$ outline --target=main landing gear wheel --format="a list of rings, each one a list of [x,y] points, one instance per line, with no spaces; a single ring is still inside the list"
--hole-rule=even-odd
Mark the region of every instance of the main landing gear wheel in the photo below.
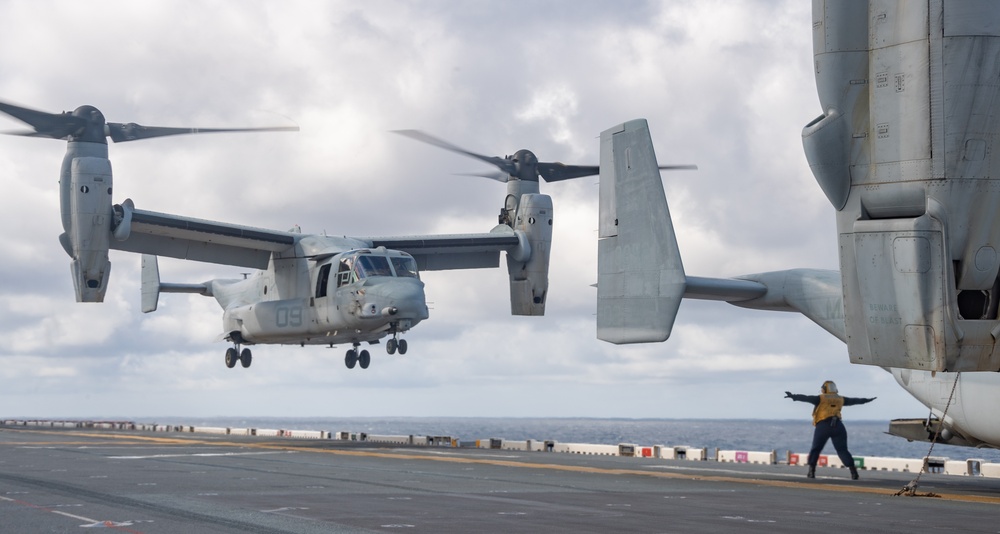
[[[400,355],[406,354],[407,348],[407,344],[405,340],[401,339],[392,338],[387,341],[386,345],[386,349],[388,354],[394,354],[398,351]]]
[[[352,369],[358,364],[362,369],[366,369],[370,366],[371,358],[370,353],[366,350],[357,351],[357,344],[355,348],[347,351],[345,358],[345,364],[348,369]]]
[[[243,368],[248,368],[251,366],[252,358],[252,354],[250,349],[244,348],[240,354],[240,362]]]
[[[228,348],[225,354],[225,363],[228,368],[234,368],[239,357],[236,348]]]

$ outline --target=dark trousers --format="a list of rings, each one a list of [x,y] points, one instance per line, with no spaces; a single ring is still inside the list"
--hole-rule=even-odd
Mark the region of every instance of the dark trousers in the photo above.
[[[834,446],[838,456],[845,467],[854,467],[854,460],[848,449],[847,442],[847,432],[840,418],[836,417],[831,417],[816,423],[813,439],[812,447],[809,454],[808,461],[808,466],[816,466],[821,453],[828,440],[832,440]]]

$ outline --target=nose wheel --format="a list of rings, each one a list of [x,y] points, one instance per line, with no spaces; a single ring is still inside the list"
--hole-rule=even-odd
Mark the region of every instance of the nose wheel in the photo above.
[[[370,353],[366,350],[357,351],[359,344],[355,344],[353,349],[348,350],[345,357],[345,364],[348,369],[353,369],[355,365],[359,365],[361,369],[366,369],[369,367],[371,360]]]

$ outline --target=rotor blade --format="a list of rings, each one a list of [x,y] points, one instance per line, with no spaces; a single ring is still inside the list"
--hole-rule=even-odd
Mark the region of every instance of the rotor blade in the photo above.
[[[115,142],[122,142],[175,135],[207,133],[238,132],[288,131],[299,131],[299,127],[295,126],[287,127],[235,128],[191,128],[169,127],[149,127],[133,123],[122,124],[118,123],[107,123],[109,137]]]
[[[470,176],[481,177],[491,179],[503,183],[507,183],[510,179],[509,175],[503,172],[493,172],[489,173],[455,173],[455,175],[460,176]]]
[[[56,114],[34,110],[6,103],[0,101],[0,111],[30,125],[35,131],[32,137],[44,137],[62,139],[85,128],[87,124],[86,119],[66,113]]]
[[[539,175],[548,182],[552,182],[594,175],[599,174],[599,166],[593,165],[588,166],[568,165],[559,162],[551,163],[538,162],[537,167]]]
[[[592,165],[590,166],[566,165],[558,162],[552,163],[547,163],[539,162],[537,168],[540,176],[548,182],[559,181],[595,175],[599,175],[599,166]],[[661,170],[697,170],[697,165],[664,165],[657,167]]]
[[[32,137],[50,137],[49,135],[41,133],[31,130],[13,130],[11,131],[6,131],[0,132],[0,134],[7,135],[15,136]]]
[[[393,130],[393,132],[410,138],[425,143],[447,150],[471,157],[495,166],[507,174],[515,174],[516,170],[513,164],[507,160],[496,156],[491,157],[468,151],[441,139],[437,138],[418,130]]]

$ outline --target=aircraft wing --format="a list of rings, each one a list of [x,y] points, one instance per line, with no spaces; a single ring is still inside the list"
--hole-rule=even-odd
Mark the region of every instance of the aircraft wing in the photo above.
[[[461,269],[494,268],[499,266],[499,251],[514,252],[526,245],[514,230],[505,225],[499,225],[488,233],[362,238],[373,247],[383,246],[389,249],[400,250],[411,254],[417,262],[419,270],[428,271]]]
[[[127,225],[127,230],[116,228],[114,237],[110,241],[110,248],[129,252],[258,269],[266,269],[272,253],[290,249],[301,235],[296,233],[276,231],[142,210],[132,208],[131,200],[124,202],[125,220],[118,226]]]

